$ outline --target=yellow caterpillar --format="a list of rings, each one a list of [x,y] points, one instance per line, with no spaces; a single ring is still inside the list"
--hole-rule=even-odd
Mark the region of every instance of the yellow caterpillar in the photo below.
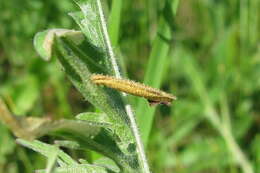
[[[107,87],[111,88],[130,94],[137,96],[143,97],[147,99],[150,105],[164,104],[169,106],[173,100],[176,100],[176,97],[172,95],[162,91],[145,85],[140,83],[125,79],[121,79],[111,76],[97,74],[93,74],[90,78],[92,82],[98,85],[103,85]]]

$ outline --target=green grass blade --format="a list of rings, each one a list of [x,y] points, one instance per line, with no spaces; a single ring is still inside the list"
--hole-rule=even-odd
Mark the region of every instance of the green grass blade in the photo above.
[[[159,88],[161,84],[163,76],[164,73],[163,73],[167,65],[167,56],[169,49],[169,44],[158,35],[157,35],[152,46],[152,50],[150,55],[147,69],[145,74],[144,83],[155,88]],[[142,136],[143,141],[145,146],[147,144],[148,138],[151,128],[153,120],[155,109],[155,107],[149,107],[147,101],[142,99],[141,98],[138,102],[136,112],[137,116],[137,120],[139,125]],[[166,38],[169,38],[170,34],[170,30],[169,26],[167,26],[166,22],[162,20],[159,27],[160,27],[161,32],[159,33],[163,33]]]
[[[154,41],[152,46],[152,50],[150,55],[147,69],[145,73],[144,82],[144,83],[156,88],[159,88],[162,82],[163,77],[167,69],[168,65],[168,61],[167,57],[170,47],[169,43],[166,41],[171,39],[171,26],[161,17],[159,22],[159,26],[157,35]],[[154,117],[155,109],[155,107],[149,107],[146,101],[144,100],[139,100],[137,106],[137,119],[140,129],[142,136],[143,141],[145,146],[146,146],[151,129]],[[171,5],[172,5],[172,11],[170,12],[168,11],[164,13],[172,13],[172,16],[175,16],[179,0],[174,0],[176,1],[170,1],[166,4]],[[165,8],[166,11],[169,8]]]
[[[108,29],[111,42],[113,46],[116,46],[118,44],[119,32],[120,24],[121,14],[122,4],[122,0],[113,0],[112,5],[112,6],[108,22],[109,26],[108,24],[109,28]]]

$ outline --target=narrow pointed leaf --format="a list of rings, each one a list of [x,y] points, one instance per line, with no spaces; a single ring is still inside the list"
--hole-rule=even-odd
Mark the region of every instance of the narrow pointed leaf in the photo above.
[[[57,152],[59,162],[60,162],[64,165],[74,165],[78,163],[73,160],[73,159],[61,150],[58,147],[54,146],[41,142],[37,140],[32,141],[28,141],[21,139],[17,139],[17,142],[20,144],[33,150],[40,153],[48,158],[50,158],[52,157],[52,153],[56,153]]]
[[[57,167],[53,173],[108,173],[105,168],[102,168],[104,167],[88,164],[80,164],[82,165],[77,165],[62,167],[58,168]],[[36,173],[46,173],[46,170],[37,170]]]
[[[48,61],[52,56],[53,49],[52,49],[54,38],[55,35],[62,36],[60,35],[64,35],[68,33],[72,34],[76,37],[75,40],[81,41],[83,40],[83,36],[81,32],[79,31],[64,29],[51,29],[41,32],[39,32],[35,35],[34,40],[34,46],[39,55],[45,60]]]
[[[103,113],[88,112],[84,113],[81,113],[75,117],[77,118],[77,119],[90,122],[100,124],[102,126],[112,126],[112,124],[109,119],[107,115],[104,113]]]

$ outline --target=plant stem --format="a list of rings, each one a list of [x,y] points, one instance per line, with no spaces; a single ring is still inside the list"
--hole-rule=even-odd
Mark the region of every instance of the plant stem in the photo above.
[[[254,172],[252,166],[246,156],[241,149],[235,140],[234,136],[233,136],[231,127],[230,122],[230,116],[227,104],[226,96],[222,95],[222,104],[221,102],[222,111],[219,115],[212,101],[211,101],[205,86],[202,76],[198,70],[197,72],[196,66],[192,60],[186,58],[185,62],[187,73],[195,89],[199,96],[201,101],[205,108],[204,112],[207,119],[220,134],[223,138],[226,144],[228,149],[232,155],[238,165],[240,166],[244,173],[252,173]]]
[[[97,0],[97,2],[98,10],[101,22],[102,29],[105,42],[105,44],[107,48],[107,50],[109,54],[110,60],[111,58],[112,65],[114,69],[113,68],[116,77],[121,78],[121,77],[120,73],[119,68],[116,61],[114,52],[113,51],[109,37],[107,28],[104,15],[102,7],[100,0]]]
[[[236,142],[232,133],[231,130],[230,126],[227,124],[226,120],[229,119],[230,115],[226,112],[226,119],[223,119],[223,121],[220,120],[219,115],[218,115],[213,107],[208,107],[206,110],[206,116],[208,119],[219,132],[224,139],[229,150],[236,162],[241,168],[242,169],[244,173],[252,173],[254,172],[252,167],[250,163],[247,158],[242,151],[239,146]]]
[[[11,113],[2,99],[0,97],[0,120],[6,124],[13,132],[16,136],[20,137],[24,137],[24,138],[28,137],[28,132],[22,126],[19,120],[14,116]]]
[[[224,127],[221,132],[223,137],[225,140],[228,147],[230,151],[230,152],[237,163],[240,166],[244,173],[252,173],[254,172],[252,167],[250,163],[244,154],[241,150],[239,146],[236,142],[233,135],[232,135],[231,131]]]
[[[143,173],[150,173],[149,167],[147,161],[144,150],[143,144],[141,140],[134,115],[130,104],[126,104],[125,107],[126,112],[130,120],[131,128],[132,131],[137,145],[137,153],[139,161],[141,164]],[[109,37],[108,32],[102,7],[100,0],[97,0],[98,9],[100,17],[102,28],[106,46],[107,46],[108,52],[111,60],[114,73],[117,78],[122,78],[119,70],[111,44]],[[125,97],[128,95],[124,93],[123,92],[123,97]]]

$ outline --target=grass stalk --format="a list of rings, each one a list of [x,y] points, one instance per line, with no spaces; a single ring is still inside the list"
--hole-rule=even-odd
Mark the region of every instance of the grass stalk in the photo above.
[[[232,130],[229,123],[230,118],[229,111],[227,106],[224,106],[224,108],[222,108],[222,112],[221,115],[218,114],[209,96],[202,78],[200,72],[195,68],[197,67],[195,63],[194,61],[193,63],[192,57],[186,57],[184,63],[185,61],[185,68],[187,75],[193,86],[198,94],[201,101],[204,106],[204,112],[205,116],[208,120],[224,139],[228,149],[232,155],[238,165],[240,166],[244,173],[252,173],[254,172],[251,164],[244,153],[235,140],[235,139],[232,133]],[[226,102],[224,98],[224,103],[221,104],[226,104]],[[222,120],[219,118],[222,117]]]
[[[123,4],[122,0],[113,0],[110,14],[108,22],[109,26],[108,27],[109,35],[111,40],[112,46],[116,46],[118,44],[119,34],[120,22],[121,16],[122,2]]]
[[[137,126],[137,124],[130,104],[126,104],[125,107],[126,112],[130,120],[131,127],[137,146],[137,152],[140,164],[141,164],[143,172],[146,173],[150,173],[149,167],[147,161],[144,150],[143,144],[141,140]],[[122,77],[119,70],[111,44],[106,24],[105,19],[103,12],[102,7],[100,0],[97,0],[99,14],[100,16],[103,33],[107,48],[111,59],[114,72],[114,75],[118,78],[122,78]],[[127,96],[124,92],[122,97],[126,97]]]

